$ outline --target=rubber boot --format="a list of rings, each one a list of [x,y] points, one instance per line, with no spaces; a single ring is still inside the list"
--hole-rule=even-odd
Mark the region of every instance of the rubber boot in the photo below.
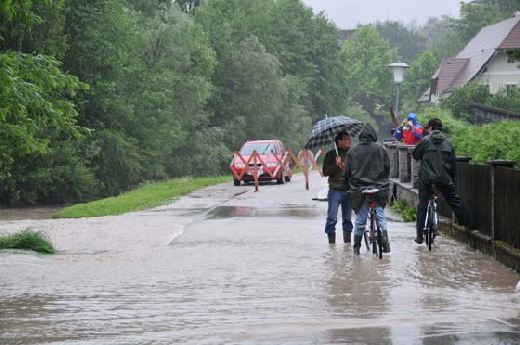
[[[350,243],[351,241],[351,231],[343,231],[343,237],[344,243]]]
[[[329,244],[335,244],[335,234],[336,236],[335,232],[333,233],[327,233],[328,240]]]
[[[354,239],[353,250],[355,255],[360,255],[360,250],[361,246],[362,236],[360,235],[354,235]]]
[[[382,231],[382,249],[384,253],[390,253],[390,247],[388,235],[387,231]]]
[[[414,241],[418,244],[422,244],[424,239],[422,232],[421,233],[417,233],[416,237]]]

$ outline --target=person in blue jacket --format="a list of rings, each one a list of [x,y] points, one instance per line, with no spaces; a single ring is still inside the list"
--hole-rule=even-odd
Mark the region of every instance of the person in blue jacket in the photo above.
[[[409,113],[407,117],[403,122],[402,126],[395,129],[393,132],[394,137],[398,140],[403,142],[405,144],[410,145],[414,145],[418,142],[422,140],[423,134],[423,130],[422,126],[418,123],[417,119],[417,115],[414,113]]]

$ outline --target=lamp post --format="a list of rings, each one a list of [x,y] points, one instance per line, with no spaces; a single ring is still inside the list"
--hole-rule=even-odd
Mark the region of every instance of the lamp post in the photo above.
[[[406,68],[410,67],[408,64],[399,62],[400,63],[392,63],[387,66],[392,68],[394,82],[396,85],[396,106],[395,104],[396,112],[396,117],[400,116],[399,115],[399,87],[402,81],[404,76],[404,72]]]

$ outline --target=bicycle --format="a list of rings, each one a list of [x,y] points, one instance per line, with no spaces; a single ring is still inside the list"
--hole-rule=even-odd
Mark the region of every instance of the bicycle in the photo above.
[[[378,189],[364,190],[363,193],[368,200],[368,205],[369,209],[368,216],[370,220],[370,225],[369,229],[364,231],[363,235],[367,251],[370,251],[369,242],[371,243],[372,249],[373,254],[378,255],[380,260],[382,259],[383,247],[383,242],[382,231],[380,226],[377,220],[376,213],[376,205],[375,194],[379,191]]]
[[[438,232],[438,223],[437,204],[438,192],[434,184],[432,187],[432,195],[428,203],[425,216],[425,220],[423,230],[423,235],[425,235],[426,244],[429,250],[430,251]]]

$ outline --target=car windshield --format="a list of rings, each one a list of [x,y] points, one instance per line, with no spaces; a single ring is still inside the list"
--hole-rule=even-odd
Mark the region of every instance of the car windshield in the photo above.
[[[241,149],[240,153],[243,155],[251,155],[254,150],[256,150],[258,154],[263,155],[270,153],[275,151],[274,148],[273,144],[269,143],[248,143]]]

